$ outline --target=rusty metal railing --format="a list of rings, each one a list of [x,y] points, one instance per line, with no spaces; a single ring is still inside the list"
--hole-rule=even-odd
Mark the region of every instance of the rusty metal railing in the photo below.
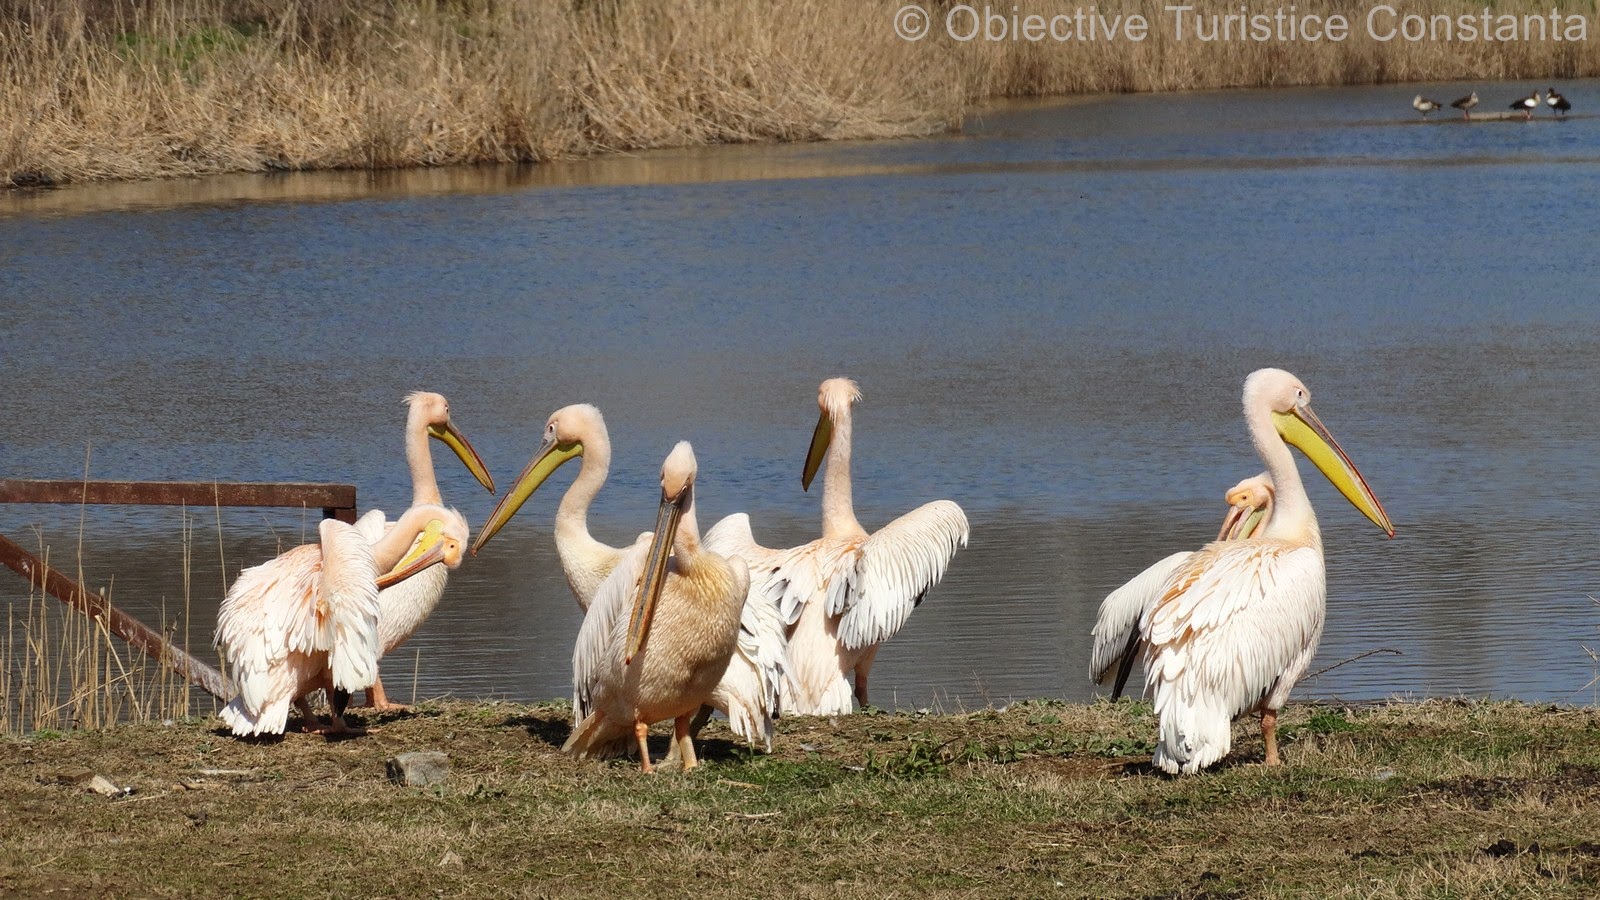
[[[0,504],[179,505],[194,507],[265,507],[321,509],[323,517],[354,523],[356,516],[356,490],[353,485],[318,483],[234,483],[186,482],[65,481],[0,479]],[[233,693],[227,680],[218,670],[173,645],[165,636],[109,603],[104,597],[51,567],[8,538],[0,534],[0,563],[87,617],[103,621],[109,631],[220,700],[229,701]]]

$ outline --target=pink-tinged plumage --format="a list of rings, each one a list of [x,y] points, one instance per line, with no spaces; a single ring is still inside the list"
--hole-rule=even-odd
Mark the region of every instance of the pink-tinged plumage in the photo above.
[[[853,405],[862,398],[858,387],[849,379],[837,378],[822,382],[817,399],[821,415],[802,479],[806,486],[827,455],[823,497],[822,538],[763,560],[752,569],[757,588],[767,601],[776,604],[788,629],[789,666],[782,683],[782,706],[786,713],[827,715],[851,713],[852,697],[867,705],[867,676],[879,645],[897,633],[926,594],[939,581],[957,549],[966,545],[970,529],[961,508],[949,500],[930,502],[869,535],[854,516],[850,470]]]
[[[1273,481],[1272,516],[1260,533],[1249,539],[1211,543],[1181,562],[1164,580],[1154,604],[1146,608],[1137,627],[1145,639],[1144,668],[1161,729],[1153,763],[1170,773],[1193,773],[1222,759],[1231,749],[1231,722],[1237,714],[1260,711],[1268,765],[1279,764],[1275,729],[1277,713],[1316,653],[1326,615],[1326,590],[1321,535],[1289,445],[1292,441],[1362,513],[1392,537],[1393,526],[1363,478],[1311,410],[1307,388],[1289,372],[1264,368],[1247,377],[1244,390],[1244,413],[1251,435]]]
[[[709,700],[736,649],[741,610],[748,591],[749,576],[745,562],[709,551],[701,543],[694,513],[694,481],[697,468],[691,447],[685,442],[678,445],[662,466],[662,507],[657,532],[630,547],[597,592],[585,618],[573,653],[575,727],[563,750],[581,756],[608,756],[617,752],[631,735],[637,743],[644,771],[652,770],[644,738],[651,723],[673,718],[676,755],[686,770],[697,764],[688,728],[693,715]]]
[[[396,565],[430,524],[440,531],[444,565],[459,565],[467,537],[465,520],[452,510],[430,505],[414,507],[375,543],[354,526],[328,519],[319,525],[320,544],[299,546],[265,563],[245,570],[231,587],[220,608],[214,643],[229,666],[238,694],[219,714],[237,735],[279,734],[284,731],[290,704],[297,705],[310,728],[318,727],[303,696],[317,689],[360,690],[375,681],[381,649],[379,638],[380,599],[377,579]],[[343,721],[335,714],[335,730],[344,730]]]
[[[1168,556],[1143,571],[1103,600],[1093,629],[1090,674],[1091,681],[1102,685],[1114,670],[1118,673],[1112,696],[1113,700],[1119,698],[1133,661],[1142,647],[1139,625],[1141,618],[1154,606],[1170,576],[1194,554],[1183,550]],[[1218,536],[1219,541],[1249,537],[1261,532],[1270,522],[1273,498],[1273,490],[1270,473],[1264,473],[1241,481],[1225,493],[1224,501],[1230,506]]]

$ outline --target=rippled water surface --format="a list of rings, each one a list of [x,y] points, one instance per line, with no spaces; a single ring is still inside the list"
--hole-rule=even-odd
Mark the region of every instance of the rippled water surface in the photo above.
[[[28,478],[98,478],[350,481],[366,506],[397,510],[408,500],[399,397],[417,387],[440,390],[504,488],[526,461],[551,410],[581,400],[604,409],[616,449],[590,526],[614,544],[653,526],[658,464],[676,439],[692,439],[701,463],[701,522],[748,510],[764,544],[794,545],[817,535],[818,497],[798,489],[820,379],[849,374],[866,392],[856,425],[855,503],[869,529],[931,498],[957,499],[972,520],[973,541],[873,669],[878,704],[962,708],[1028,695],[1086,699],[1087,635],[1101,597],[1154,560],[1214,535],[1226,486],[1260,470],[1238,415],[1241,379],[1259,365],[1286,366],[1312,386],[1318,410],[1393,514],[1399,534],[1389,542],[1318,477],[1308,479],[1328,546],[1330,616],[1317,667],[1388,647],[1303,684],[1301,694],[1350,698],[1461,694],[1590,701],[1597,633],[1600,389],[1600,273],[1592,238],[1600,213],[1600,120],[1414,123],[1408,86],[1079,99],[991,110],[960,135],[919,141],[695,149],[525,169],[231,178],[0,195],[0,375],[6,394],[0,472]],[[539,698],[566,695],[579,615],[554,560],[550,519],[575,466],[561,471],[482,554],[460,570],[435,617],[387,666],[391,694]],[[88,509],[80,553],[87,576],[150,621],[184,609],[184,513],[174,508]],[[257,510],[189,511],[189,635],[202,656],[227,577],[316,531],[314,517]],[[77,567],[80,509],[0,507],[0,531]],[[444,495],[478,525],[494,500],[436,446]],[[1563,87],[1579,112],[1600,110],[1600,83]],[[1527,85],[1479,86],[1486,110],[1527,92]],[[24,582],[4,574],[0,596],[19,605]],[[1428,86],[1446,101],[1470,86]]]

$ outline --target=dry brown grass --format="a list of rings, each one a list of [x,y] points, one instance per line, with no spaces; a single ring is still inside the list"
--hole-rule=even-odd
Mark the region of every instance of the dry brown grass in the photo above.
[[[924,134],[956,126],[970,105],[990,98],[1074,93],[1472,78],[1563,78],[1600,73],[1599,35],[1589,42],[1378,43],[1361,28],[1345,43],[1244,44],[1174,41],[1162,0],[1106,0],[1097,5],[1105,14],[1143,13],[1154,25],[1145,43],[957,42],[939,35],[913,44],[896,38],[890,23],[902,0],[454,0],[331,0],[319,3],[224,3],[219,0],[82,0],[47,4],[0,0],[0,185],[292,169],[378,168],[540,160],[610,151],[718,142],[814,140]],[[1359,22],[1363,6],[1349,0],[1302,0],[1300,13],[1346,12]],[[1474,0],[1398,4],[1409,12],[1476,12],[1484,7]],[[1084,5],[1066,0],[1031,0],[1021,10],[1049,15]],[[1508,0],[1496,12],[1546,12],[1539,0]],[[1199,0],[1201,10],[1236,11],[1233,0]],[[926,4],[937,15],[954,4],[942,0]]]
[[[562,705],[428,703],[416,716],[382,718],[368,737],[335,742],[294,733],[277,742],[235,741],[212,719],[0,740],[0,805],[8,810],[8,840],[0,842],[0,892],[149,896],[230,895],[488,896],[1435,897],[1496,896],[1594,897],[1600,886],[1600,713],[1502,703],[1428,702],[1354,710],[1292,704],[1283,720],[1285,767],[1265,770],[1253,722],[1238,722],[1236,754],[1212,772],[1184,779],[1151,774],[1147,762],[1154,725],[1148,705],[1029,703],[957,716],[872,715],[783,719],[771,756],[738,750],[718,722],[703,735],[704,767],[689,775],[641,776],[632,762],[593,763],[558,753],[571,721]],[[448,752],[453,772],[445,784],[425,789],[393,787],[384,780],[384,759],[397,752],[433,748]],[[86,768],[136,792],[120,799],[95,796],[70,780]]]

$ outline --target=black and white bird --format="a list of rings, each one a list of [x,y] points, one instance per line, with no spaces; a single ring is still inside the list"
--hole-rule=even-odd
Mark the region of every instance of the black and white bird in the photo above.
[[[1412,104],[1413,108],[1420,112],[1425,119],[1428,114],[1441,108],[1441,104],[1431,99],[1426,98],[1420,94],[1415,96]]]
[[[1548,89],[1545,101],[1558,115],[1563,117],[1571,108],[1571,104],[1565,97],[1561,95],[1553,88]]]
[[[1509,105],[1510,109],[1523,112],[1525,120],[1531,120],[1533,111],[1540,107],[1542,101],[1539,93],[1536,88],[1528,97],[1522,98]]]
[[[1450,104],[1453,107],[1462,110],[1465,119],[1470,120],[1470,110],[1479,104],[1479,99],[1475,91],[1468,96],[1457,99]]]

